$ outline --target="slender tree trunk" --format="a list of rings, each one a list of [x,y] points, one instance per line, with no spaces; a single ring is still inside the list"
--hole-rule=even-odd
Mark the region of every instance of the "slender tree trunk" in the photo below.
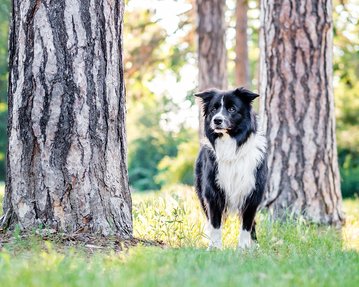
[[[237,0],[236,7],[236,51],[235,72],[236,86],[244,86],[250,89],[249,72],[248,47],[247,30],[247,22],[248,0]]]
[[[13,0],[13,8],[10,37],[9,116],[8,130],[9,138],[7,165],[7,178],[4,205],[4,215],[1,220],[1,225],[6,228],[19,224],[23,230],[28,230],[41,225],[65,232],[80,230],[106,235],[115,234],[129,238],[132,234],[131,200],[128,183],[126,157],[125,114],[125,94],[122,67],[122,24],[124,4],[122,0],[109,1],[87,0],[59,0],[55,1]]]
[[[225,24],[225,0],[196,0],[197,5],[198,25],[197,29],[198,37],[198,56],[199,78],[199,91],[200,91],[210,88],[227,89],[227,56],[225,42],[225,33],[226,29]],[[203,121],[202,112],[200,111],[199,119],[200,125],[199,130],[200,138],[204,138],[203,129]]]
[[[284,1],[262,1],[261,13],[261,89],[262,101],[261,110],[264,120],[263,125],[266,130],[269,141],[269,178],[266,204],[273,212],[275,217],[281,217],[288,211],[293,214],[302,216],[311,221],[327,224],[341,224],[344,218],[342,210],[342,206],[336,148],[334,106],[332,80],[332,8],[330,0],[302,1],[288,0]]]

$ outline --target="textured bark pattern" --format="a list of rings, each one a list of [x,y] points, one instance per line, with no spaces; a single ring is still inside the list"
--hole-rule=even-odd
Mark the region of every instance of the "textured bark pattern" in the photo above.
[[[199,92],[209,88],[227,89],[227,56],[225,42],[225,0],[196,0],[197,5],[198,25],[197,29],[198,37],[198,55],[199,77]],[[202,112],[200,112],[199,120],[200,124],[199,130],[200,138],[203,138],[203,121]]]
[[[132,233],[131,200],[128,183],[126,158],[125,115],[125,96],[122,66],[122,44],[121,39],[124,2],[120,0],[112,1],[88,0],[58,0],[54,1],[26,0],[14,0],[10,35],[9,120],[8,170],[4,204],[4,215],[1,222],[4,227],[18,223],[24,229],[36,228],[40,224],[66,232],[84,230],[105,235],[114,234],[129,238]]]
[[[250,88],[249,73],[248,49],[247,32],[247,22],[248,0],[237,0],[236,7],[236,52],[235,73],[236,85],[245,87]]]
[[[304,1],[288,0],[282,1],[262,1],[261,26],[261,93],[262,97],[261,110],[264,119],[263,126],[267,131],[269,143],[269,179],[266,203],[276,216],[281,216],[288,210],[294,214],[303,216],[311,221],[327,224],[339,224],[343,222],[343,216],[336,148],[334,106],[332,78],[332,9],[330,0]]]

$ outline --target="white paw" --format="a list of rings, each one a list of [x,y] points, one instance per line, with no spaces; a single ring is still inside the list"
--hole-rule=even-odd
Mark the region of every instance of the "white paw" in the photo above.
[[[208,247],[207,250],[207,251],[216,250],[221,250],[222,248],[222,243],[220,242],[210,242]]]
[[[241,232],[239,238],[238,248],[241,249],[247,249],[251,248],[255,246],[255,243],[251,238],[250,232],[249,232],[245,230],[241,230]]]
[[[222,228],[217,228],[219,229],[214,228],[211,224],[208,223],[206,227],[206,232],[207,236],[209,239],[209,246],[207,250],[220,249],[222,249]]]
[[[246,249],[249,249],[253,247],[254,245],[252,241],[248,241],[250,242],[239,242],[238,247],[240,249],[244,249],[242,250]]]

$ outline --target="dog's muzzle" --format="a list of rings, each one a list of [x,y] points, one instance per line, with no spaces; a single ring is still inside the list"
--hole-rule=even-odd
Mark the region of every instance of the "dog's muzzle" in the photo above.
[[[222,133],[229,129],[229,125],[227,120],[222,116],[214,116],[211,122],[211,127],[215,132],[219,132]]]

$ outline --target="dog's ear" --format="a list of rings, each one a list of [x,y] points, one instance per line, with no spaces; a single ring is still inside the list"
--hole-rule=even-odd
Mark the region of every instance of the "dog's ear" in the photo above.
[[[197,97],[201,98],[204,103],[210,101],[214,95],[215,95],[216,91],[215,89],[207,89],[207,90],[193,94]]]
[[[241,87],[234,90],[234,94],[239,97],[244,101],[248,103],[251,103],[255,98],[259,97],[259,95],[248,90],[242,87]]]
[[[211,100],[216,93],[217,90],[215,89],[209,89],[195,94],[195,96],[201,98],[202,102],[203,106],[202,104],[203,115],[206,116],[208,113],[208,107]]]

